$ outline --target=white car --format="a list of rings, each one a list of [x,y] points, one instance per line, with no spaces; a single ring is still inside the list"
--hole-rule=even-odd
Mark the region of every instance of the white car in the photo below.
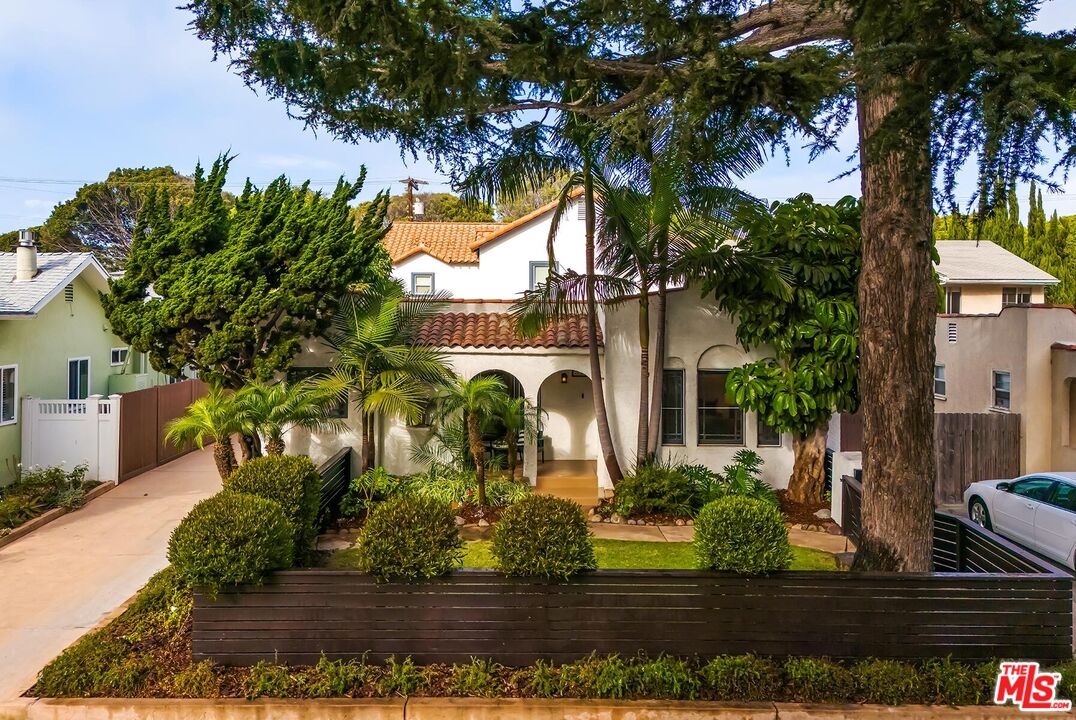
[[[982,527],[992,530],[1070,568],[1076,567],[1076,473],[1048,472],[1025,475],[1011,480],[991,480],[972,483],[963,494],[971,520]]]

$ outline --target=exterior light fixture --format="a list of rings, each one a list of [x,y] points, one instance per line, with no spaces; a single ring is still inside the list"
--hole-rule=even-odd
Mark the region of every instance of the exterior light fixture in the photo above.
[[[560,382],[565,385],[568,381],[568,376],[567,372],[562,372],[560,375]]]

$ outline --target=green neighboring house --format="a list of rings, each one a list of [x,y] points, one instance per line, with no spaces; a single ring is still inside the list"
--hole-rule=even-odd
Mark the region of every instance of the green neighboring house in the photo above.
[[[38,253],[31,233],[23,232],[15,252],[0,253],[0,464],[0,486],[13,481],[15,465],[20,461],[22,398],[29,396],[48,399],[83,399],[91,395],[110,395],[168,382],[168,377],[151,369],[141,354],[129,352],[127,345],[110,331],[98,294],[109,291],[107,272],[91,253]]]

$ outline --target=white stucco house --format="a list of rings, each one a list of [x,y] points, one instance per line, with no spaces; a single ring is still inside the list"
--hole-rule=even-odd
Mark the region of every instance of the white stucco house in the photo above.
[[[455,372],[466,377],[495,371],[543,412],[541,446],[535,438],[523,448],[524,475],[533,483],[568,471],[593,477],[595,496],[612,489],[599,450],[589,375],[586,319],[573,317],[533,339],[519,339],[507,310],[522,292],[542,281],[548,271],[547,240],[555,208],[552,203],[510,223],[395,222],[385,239],[395,274],[414,294],[448,291],[453,298],[444,311],[423,329],[423,340],[444,350]],[[728,371],[762,355],[756,350],[748,354],[736,343],[733,321],[693,289],[679,289],[668,294],[667,351],[662,436],[663,454],[721,469],[739,449],[755,449],[765,461],[764,478],[777,488],[786,486],[792,467],[791,436],[760,427],[755,413],[743,411],[725,397],[724,382]],[[601,361],[607,405],[616,452],[624,469],[630,467],[635,450],[639,395],[638,315],[635,301],[599,309]],[[396,474],[419,471],[410,461],[411,447],[425,441],[428,430],[390,419],[377,428],[377,462]],[[556,236],[555,253],[560,269],[584,270],[585,209],[578,199],[563,217]],[[346,445],[359,446],[358,412],[350,408],[346,433],[293,433],[288,442],[293,451],[309,453],[318,461]],[[297,367],[329,367],[331,354],[316,342],[296,359]]]

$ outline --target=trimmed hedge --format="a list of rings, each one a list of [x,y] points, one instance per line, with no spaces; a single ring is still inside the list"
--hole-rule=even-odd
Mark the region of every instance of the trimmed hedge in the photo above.
[[[581,506],[569,500],[543,495],[531,495],[513,504],[503,511],[493,530],[491,549],[497,569],[509,575],[567,579],[574,574],[598,567],[590,532]]]
[[[734,572],[747,575],[764,574],[787,568],[791,562],[791,549],[783,515],[777,507],[764,501],[742,496],[728,496],[709,503],[699,512],[694,525],[694,549],[699,568]]]
[[[192,586],[204,586],[211,594],[226,586],[248,583],[260,583],[270,571],[291,566],[294,555],[294,529],[279,503],[254,495],[231,492],[222,492],[198,503],[173,531],[168,544],[168,557],[180,579]]]
[[[224,491],[249,494],[274,501],[280,505],[294,529],[295,562],[304,563],[310,558],[316,546],[318,531],[318,516],[321,488],[321,479],[312,461],[306,456],[271,455],[251,459],[240,465],[224,483]]]
[[[463,542],[459,535],[454,516],[447,504],[434,499],[419,496],[397,495],[376,506],[363,526],[357,546],[358,566],[381,582],[392,580],[410,582],[441,576],[460,566],[463,555]]]

